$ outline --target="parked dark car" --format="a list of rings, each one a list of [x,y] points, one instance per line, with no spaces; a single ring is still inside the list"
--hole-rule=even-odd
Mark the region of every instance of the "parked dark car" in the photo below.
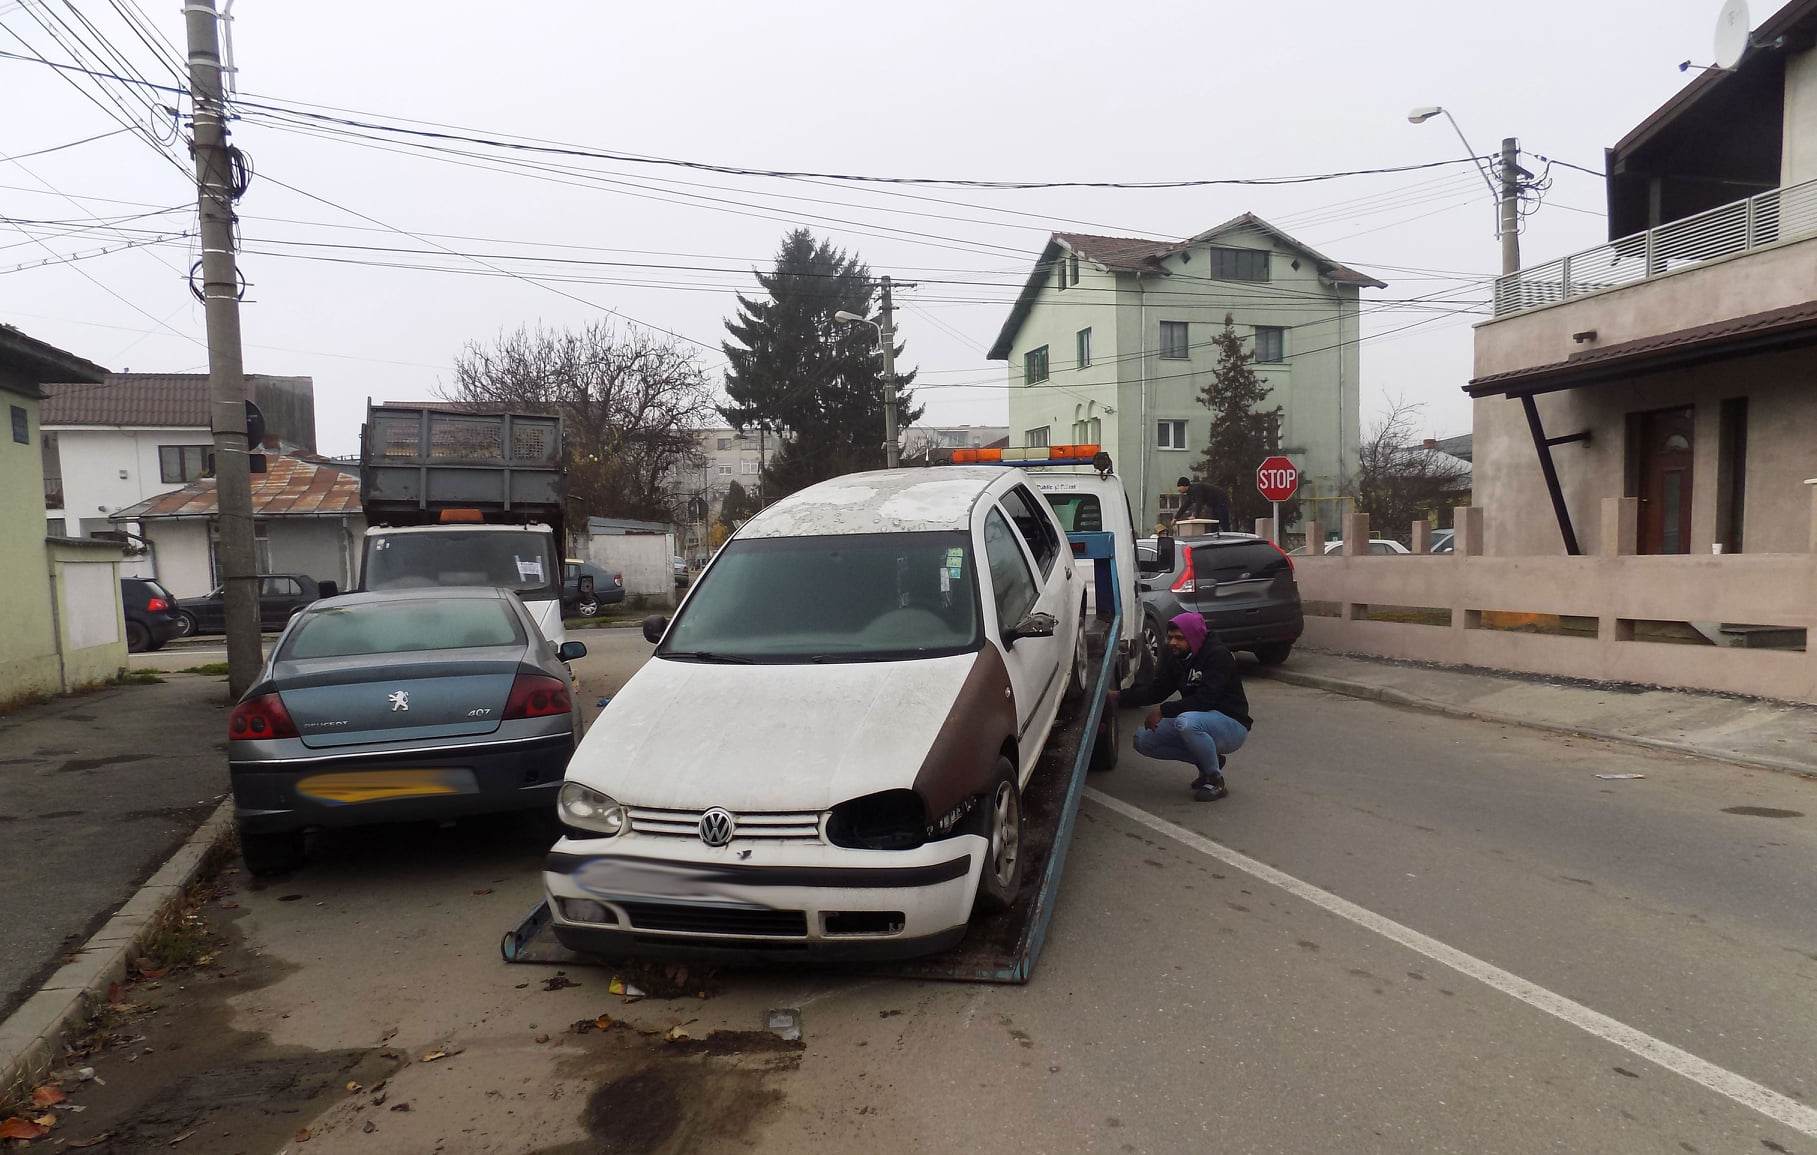
[[[555,802],[579,729],[565,663],[586,655],[578,641],[552,647],[520,600],[508,591],[484,586],[360,592],[324,599],[302,610],[275,644],[258,680],[234,708],[229,725],[228,755],[236,821],[245,864],[255,874],[280,872],[302,863],[307,829],[421,820],[445,821],[474,813],[543,809],[554,822]]]
[[[1176,539],[1144,539],[1138,542],[1138,595],[1144,617],[1138,681],[1146,682],[1154,676],[1168,620],[1183,612],[1201,612],[1211,632],[1230,650],[1251,652],[1264,666],[1285,662],[1303,629],[1302,606],[1291,559],[1274,544],[1261,537],[1235,532]]]
[[[259,578],[260,627],[263,632],[275,632],[283,629],[293,613],[321,597],[320,587],[314,578],[302,574],[270,574]],[[182,636],[226,633],[223,589],[218,587],[205,597],[181,599],[179,609],[183,621]]]
[[[603,606],[622,603],[625,595],[620,574],[607,571],[595,565],[573,559],[567,559],[564,564],[564,578],[562,598],[562,616],[594,617]],[[581,595],[578,579],[584,574],[593,577],[593,593],[590,597]]]
[[[183,626],[177,600],[153,579],[121,578],[121,588],[126,640],[130,652],[141,652],[157,650],[168,641],[183,634]]]

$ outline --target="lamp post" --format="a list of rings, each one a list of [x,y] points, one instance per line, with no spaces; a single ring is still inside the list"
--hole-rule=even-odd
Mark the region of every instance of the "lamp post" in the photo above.
[[[836,311],[834,321],[847,324],[858,323],[870,325],[878,331],[884,364],[885,414],[886,436],[884,445],[887,469],[895,469],[898,465],[898,444],[896,391],[894,362],[892,312],[889,306],[889,281],[885,276],[883,321],[880,323],[844,310]]]
[[[1499,161],[1500,184],[1491,176],[1449,112],[1440,106],[1427,106],[1412,110],[1408,115],[1408,122],[1418,125],[1441,114],[1448,121],[1498,204],[1498,234],[1502,249],[1502,275],[1518,272],[1520,266],[1518,233],[1518,202],[1520,169],[1517,162],[1518,144],[1516,138],[1503,138]]]

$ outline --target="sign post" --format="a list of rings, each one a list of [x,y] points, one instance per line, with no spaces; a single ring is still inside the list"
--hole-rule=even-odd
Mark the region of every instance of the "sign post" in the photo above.
[[[1273,504],[1273,528],[1274,544],[1279,547],[1283,530],[1280,523],[1280,503],[1292,498],[1297,489],[1299,477],[1297,468],[1287,457],[1276,455],[1265,459],[1257,469],[1257,487],[1262,497]]]

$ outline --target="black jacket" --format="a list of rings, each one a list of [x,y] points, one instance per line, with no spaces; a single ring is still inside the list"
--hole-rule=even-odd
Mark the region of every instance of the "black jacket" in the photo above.
[[[1184,498],[1177,519],[1194,518],[1215,520],[1221,530],[1231,530],[1231,503],[1228,493],[1212,482],[1192,482]]]
[[[1161,665],[1154,680],[1149,685],[1132,688],[1119,696],[1120,705],[1140,708],[1160,702],[1163,716],[1172,718],[1186,712],[1220,712],[1242,724],[1248,730],[1253,724],[1236,659],[1215,636],[1208,634],[1200,649],[1185,662],[1175,657],[1170,648],[1163,646]],[[1167,701],[1176,692],[1180,694],[1178,701]]]

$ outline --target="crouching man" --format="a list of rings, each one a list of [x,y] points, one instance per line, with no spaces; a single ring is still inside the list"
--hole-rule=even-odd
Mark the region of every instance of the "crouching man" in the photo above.
[[[1191,786],[1198,801],[1215,801],[1229,794],[1222,771],[1226,756],[1243,746],[1252,723],[1237,664],[1232,654],[1209,632],[1201,614],[1188,612],[1172,618],[1167,628],[1167,641],[1155,679],[1150,684],[1114,695],[1113,701],[1128,707],[1153,706],[1132,741],[1137,752],[1147,757],[1193,763],[1199,771]]]

